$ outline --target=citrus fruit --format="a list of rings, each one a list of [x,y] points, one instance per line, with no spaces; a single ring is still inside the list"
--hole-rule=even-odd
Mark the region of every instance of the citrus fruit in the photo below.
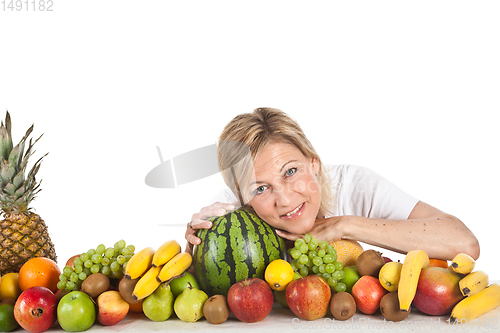
[[[387,291],[392,292],[397,291],[398,287],[402,268],[403,264],[399,262],[388,262],[380,269],[379,274],[379,279],[380,283]]]
[[[282,259],[277,259],[269,263],[265,271],[265,279],[269,286],[273,289],[279,291],[285,290],[286,286],[294,279],[294,272],[292,266],[286,261]]]
[[[16,300],[22,291],[19,286],[18,277],[19,279],[19,273],[15,273],[11,272],[13,273],[8,273],[3,276],[0,281],[0,299],[9,298]]]
[[[334,247],[337,253],[337,258],[336,260],[342,263],[344,267],[348,266],[352,266],[356,265],[356,261],[359,256],[363,251],[362,246],[358,242],[349,240],[339,240],[331,243]]]
[[[16,329],[19,325],[15,319],[14,314],[14,305],[10,304],[4,304],[0,305],[0,332],[10,332]]]
[[[19,272],[19,286],[23,291],[31,287],[37,286],[49,288],[53,292],[57,292],[57,285],[61,271],[55,261],[44,257],[37,257],[31,259],[24,263]]]
[[[448,262],[446,260],[436,259],[429,259],[429,266],[432,267],[437,267],[448,268]]]

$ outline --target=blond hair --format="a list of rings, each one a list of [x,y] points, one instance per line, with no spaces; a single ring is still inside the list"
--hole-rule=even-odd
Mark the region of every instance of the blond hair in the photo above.
[[[219,166],[225,182],[236,196],[242,200],[243,196],[238,186],[232,167],[245,159],[245,155],[249,151],[253,162],[262,149],[272,142],[277,142],[291,144],[300,150],[306,158],[316,158],[320,167],[317,176],[321,191],[321,202],[318,214],[319,219],[333,214],[334,200],[330,180],[321,159],[297,122],[280,110],[272,108],[257,108],[251,113],[240,114],[228,123],[220,135],[218,149]],[[235,145],[234,142],[239,142],[245,145]],[[248,172],[248,169],[240,171],[242,173]]]

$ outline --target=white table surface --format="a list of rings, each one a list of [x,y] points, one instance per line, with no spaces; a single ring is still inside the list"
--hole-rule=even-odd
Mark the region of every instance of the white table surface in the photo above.
[[[211,324],[204,318],[195,323],[188,323],[180,320],[174,316],[163,322],[154,322],[150,320],[141,313],[129,313],[125,319],[113,326],[103,326],[97,322],[86,332],[155,332],[159,331],[182,332],[196,331],[196,333],[225,331],[242,333],[247,332],[264,332],[283,333],[308,331],[313,330],[317,331],[370,332],[476,332],[500,332],[500,306],[471,322],[460,324],[448,324],[448,316],[430,316],[422,313],[414,308],[406,320],[399,322],[388,322],[378,311],[372,315],[365,315],[358,311],[349,321],[336,321],[330,314],[323,318],[313,321],[307,321],[299,319],[288,309],[275,302],[274,306],[270,314],[262,321],[255,323],[245,323],[238,320],[231,314],[227,321],[218,325]],[[64,332],[57,323],[45,332]],[[14,332],[23,331],[21,328]]]

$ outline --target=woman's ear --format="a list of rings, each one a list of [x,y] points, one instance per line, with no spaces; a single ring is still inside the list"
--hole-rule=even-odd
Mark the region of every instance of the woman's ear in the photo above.
[[[311,168],[314,174],[317,175],[319,173],[320,169],[320,163],[318,158],[314,157],[311,160]]]

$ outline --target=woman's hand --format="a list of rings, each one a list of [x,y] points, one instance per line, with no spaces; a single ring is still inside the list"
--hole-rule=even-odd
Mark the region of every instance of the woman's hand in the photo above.
[[[313,237],[317,238],[319,241],[324,240],[331,242],[339,240],[344,236],[340,229],[340,221],[346,219],[348,216],[338,216],[322,219],[317,219],[312,228],[308,232]],[[286,231],[280,230],[276,230],[277,234],[281,237],[289,240],[294,241],[298,238],[303,238],[305,234],[296,234],[290,233]]]
[[[234,210],[238,202],[230,203],[225,203],[217,202],[201,209],[200,212],[193,214],[191,221],[187,225],[187,229],[185,235],[185,239],[187,240],[186,251],[192,254],[194,245],[197,245],[201,243],[201,239],[196,236],[197,229],[208,229],[212,227],[212,222],[207,220],[207,219],[211,217],[222,216],[228,212]]]

